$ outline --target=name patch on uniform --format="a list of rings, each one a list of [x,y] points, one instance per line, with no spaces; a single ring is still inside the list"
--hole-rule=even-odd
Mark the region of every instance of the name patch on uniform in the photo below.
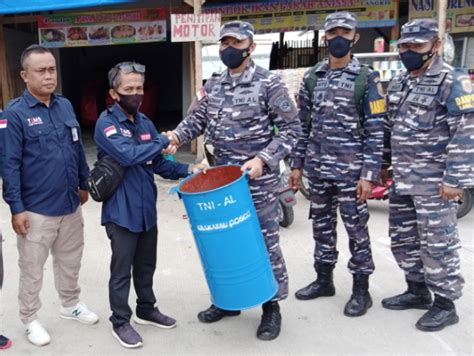
[[[437,86],[421,85],[417,85],[412,91],[413,93],[420,94],[428,94],[435,95],[438,93],[439,87]]]
[[[209,104],[210,104],[218,106],[222,106],[222,105],[224,102],[224,98],[221,98],[216,96],[210,95],[209,97],[208,95],[208,100]]]
[[[106,137],[110,137],[112,135],[117,134],[117,131],[114,125],[112,125],[104,129],[104,134],[105,132]]]
[[[421,81],[420,80],[420,84],[431,85],[438,85],[438,86],[443,82],[446,75],[446,74],[444,71],[437,76],[432,77],[428,76],[423,77]]]
[[[460,110],[464,110],[474,108],[474,94],[463,95],[465,96],[456,97],[455,100],[456,104]]]
[[[241,105],[258,104],[258,96],[257,96],[253,93],[252,93],[245,95],[246,94],[236,95],[233,98],[233,105]]]
[[[387,90],[390,91],[395,92],[402,91],[403,89],[404,84],[401,82],[391,82],[389,85]]]
[[[317,80],[315,88],[318,89],[327,89],[329,86],[329,80],[326,78],[322,78]]]
[[[355,82],[352,81],[344,78],[341,78],[338,84],[338,87],[343,89],[353,91],[355,87]]]
[[[132,137],[132,134],[130,130],[122,128],[120,128],[121,134],[125,137]]]
[[[41,117],[30,117],[32,118],[27,118],[28,126],[31,126],[43,124],[43,121]]]
[[[430,106],[436,98],[433,96],[418,94],[414,93],[410,93],[407,98],[406,101],[412,103],[424,106]]]
[[[372,115],[384,113],[386,110],[385,103],[385,99],[377,99],[379,100],[371,101],[370,100],[369,104],[371,112]]]
[[[0,129],[5,129],[7,126],[7,120],[5,119],[1,120],[0,121]]]
[[[151,140],[151,134],[149,133],[145,133],[140,135],[140,139],[143,141]]]

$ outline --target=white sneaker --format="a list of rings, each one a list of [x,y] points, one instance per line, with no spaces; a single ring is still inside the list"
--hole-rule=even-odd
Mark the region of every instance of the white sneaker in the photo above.
[[[99,320],[99,316],[87,308],[87,307],[84,303],[80,302],[78,304],[72,307],[66,308],[61,306],[60,311],[60,317],[66,319],[76,320],[82,323],[90,325],[97,323]]]
[[[37,346],[43,346],[49,344],[51,340],[49,335],[48,333],[39,321],[40,320],[36,320],[26,325],[26,329],[25,332],[28,339],[31,343]]]

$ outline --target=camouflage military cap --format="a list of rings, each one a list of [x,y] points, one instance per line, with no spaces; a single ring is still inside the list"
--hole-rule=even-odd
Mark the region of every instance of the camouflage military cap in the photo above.
[[[438,24],[436,20],[425,18],[420,19],[415,19],[403,25],[401,29],[401,34],[400,38],[397,43],[399,45],[405,43],[426,43],[435,38],[438,38],[439,35]]]
[[[354,14],[346,11],[336,12],[332,13],[326,17],[324,25],[324,31],[328,31],[334,28],[341,27],[346,28],[352,30],[357,27],[357,20]]]
[[[242,21],[231,21],[226,23],[221,27],[220,32],[220,40],[225,37],[229,36],[235,38],[239,40],[243,40],[248,38],[252,39],[254,35],[254,28],[250,23]]]

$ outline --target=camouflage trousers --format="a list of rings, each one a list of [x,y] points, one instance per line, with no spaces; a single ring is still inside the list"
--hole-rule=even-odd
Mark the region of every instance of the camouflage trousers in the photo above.
[[[272,300],[276,301],[285,299],[288,295],[288,276],[285,261],[283,257],[279,242],[278,204],[278,197],[279,177],[275,174],[267,174],[256,179],[250,179],[249,184],[252,197],[257,213],[274,274],[279,286],[277,294]]]
[[[348,268],[352,274],[371,274],[374,270],[369,233],[367,225],[369,216],[367,203],[358,203],[356,195],[356,182],[343,182],[310,178],[309,184],[311,199],[310,215],[313,225],[313,237],[315,241],[315,248],[314,253],[315,267],[319,264],[327,264],[332,265],[336,264],[338,258],[337,243],[337,207],[339,206],[340,214],[348,235],[351,257],[348,263]]]
[[[392,252],[399,266],[404,270],[407,280],[418,282],[425,282],[431,291],[449,299],[454,300],[461,296],[464,280],[460,273],[460,259],[457,251],[460,247],[460,241],[458,237],[456,212],[458,203],[454,201],[444,201],[439,195],[427,196],[413,196],[399,195],[392,191],[390,197],[390,206],[389,229]]]

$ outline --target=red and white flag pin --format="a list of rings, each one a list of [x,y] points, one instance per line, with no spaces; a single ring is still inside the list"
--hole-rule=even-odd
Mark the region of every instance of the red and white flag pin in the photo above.
[[[104,132],[107,137],[111,136],[112,135],[117,134],[117,131],[114,125],[112,125],[104,129]]]

